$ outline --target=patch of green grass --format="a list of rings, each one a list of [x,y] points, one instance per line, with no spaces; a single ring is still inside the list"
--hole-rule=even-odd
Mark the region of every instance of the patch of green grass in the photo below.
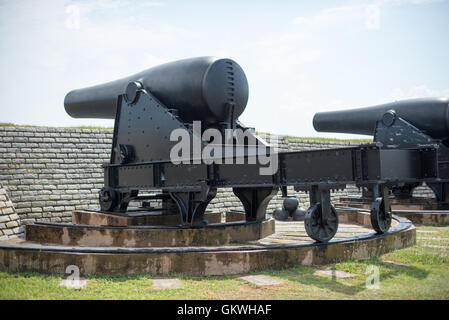
[[[36,127],[38,126],[28,125],[21,125],[13,123],[0,123],[0,126],[7,127],[19,126],[24,127]]]
[[[36,128],[40,127],[47,128],[63,128],[82,129],[100,129],[113,130],[113,128],[112,127],[94,126],[71,126],[63,127],[55,126],[57,127],[51,126],[33,125],[29,125],[10,123],[0,123],[0,128],[1,126],[6,127],[31,127]]]
[[[309,141],[328,141],[345,142],[366,143],[374,142],[372,138],[360,139],[341,139],[337,138],[319,137],[301,137],[286,135],[278,135],[287,139],[293,139]],[[270,136],[270,135],[274,135],[274,134],[262,132],[256,132],[256,134],[262,134]]]
[[[236,275],[199,277],[176,274],[169,276],[180,278],[183,288],[159,290],[152,287],[153,274],[137,274],[125,276],[91,275],[87,278],[88,283],[86,289],[74,290],[58,287],[61,275],[45,275],[33,273],[20,273],[0,272],[0,299],[449,299],[449,253],[447,249],[425,247],[428,241],[418,239],[416,245],[403,249],[393,251],[373,259],[344,261],[324,266],[298,266],[282,270],[269,270],[251,273],[255,274],[264,274],[283,281],[282,285],[260,287],[247,283]],[[373,265],[378,267],[380,279],[379,289],[370,289],[366,288],[367,267]],[[447,238],[449,226],[439,227],[423,226],[416,229],[435,231],[435,233],[417,233],[417,237]],[[354,277],[342,279],[315,273],[320,268],[327,268],[353,273]],[[449,240],[439,240],[438,245],[449,246]],[[390,264],[389,261],[400,263],[405,265]]]
[[[82,129],[98,129],[113,130],[113,127],[109,127],[95,126],[74,126],[70,127],[63,127],[61,128],[65,128]]]
[[[318,137],[301,137],[289,136],[285,136],[286,138],[291,139],[307,140],[312,141],[330,141],[345,142],[349,142],[366,143],[373,142],[373,139],[340,139],[336,138]]]

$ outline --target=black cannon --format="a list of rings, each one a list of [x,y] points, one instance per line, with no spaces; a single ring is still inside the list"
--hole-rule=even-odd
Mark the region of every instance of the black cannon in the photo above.
[[[105,184],[99,195],[101,211],[118,214],[130,214],[128,204],[134,200],[160,199],[162,212],[178,211],[185,226],[201,226],[205,224],[204,213],[208,204],[215,196],[218,188],[231,188],[244,207],[247,223],[264,220],[268,203],[279,190],[287,197],[287,186],[293,186],[295,190],[309,192],[310,206],[304,218],[307,234],[316,241],[325,242],[334,237],[338,227],[338,216],[330,201],[330,190],[346,188],[346,184],[356,184],[373,189],[371,219],[374,229],[379,233],[387,232],[391,223],[391,214],[388,196],[389,189],[400,183],[413,183],[438,180],[437,156],[438,147],[432,142],[416,147],[386,149],[377,144],[367,144],[357,147],[296,152],[278,153],[238,120],[247,105],[248,85],[243,69],[234,60],[201,57],[168,63],[142,72],[124,79],[68,93],[65,99],[65,109],[72,117],[115,118],[114,132],[110,163],[104,165]],[[183,137],[190,143],[188,148],[179,147]],[[144,195],[155,190],[160,193]]]
[[[115,119],[118,94],[127,94],[130,99],[133,92],[125,91],[130,82],[138,83],[139,87],[129,87],[130,90],[144,89],[149,91],[164,105],[177,111],[182,119],[186,121],[200,120],[210,123],[215,123],[229,120],[229,117],[238,118],[243,112],[246,106],[248,98],[248,84],[245,74],[238,64],[228,59],[219,59],[211,57],[202,57],[167,63],[125,78],[97,86],[72,91],[67,94],[64,102],[67,113],[74,118],[98,118]]]
[[[438,202],[449,204],[449,186],[447,182],[449,178],[449,98],[422,98],[406,100],[364,108],[316,113],[312,122],[316,131],[370,135],[374,136],[374,142],[380,143],[382,148],[391,149],[417,148],[429,145],[435,145],[438,154],[437,159],[439,181],[426,183],[434,192]],[[422,183],[405,184],[392,188],[393,194],[399,198],[410,198],[413,189]],[[373,190],[365,190],[369,193]]]

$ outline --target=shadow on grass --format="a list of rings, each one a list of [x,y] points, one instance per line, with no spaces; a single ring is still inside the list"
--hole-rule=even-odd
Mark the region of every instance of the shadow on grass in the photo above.
[[[437,225],[431,224],[421,223],[423,224],[415,224],[419,227],[427,227],[440,228],[444,228],[449,227],[449,222],[443,222],[445,223],[441,223]]]
[[[269,275],[274,275],[281,279],[287,280],[291,282],[296,282],[304,285],[317,287],[348,295],[355,295],[367,289],[366,284],[366,280],[369,275],[364,273],[363,275],[357,274],[354,278],[338,279],[334,276],[324,276],[316,275],[315,272],[321,269],[317,266],[301,267],[299,271],[297,267],[290,269],[278,271],[275,273],[268,271],[262,273]],[[428,271],[412,266],[397,266],[386,263],[378,259],[371,259],[369,260],[359,260],[347,261],[344,263],[351,262],[356,262],[365,266],[364,270],[370,265],[374,265],[380,268],[380,281],[393,278],[399,275],[405,275],[417,279],[424,279],[429,275]],[[342,269],[332,265],[327,268],[335,271]],[[352,280],[361,282],[351,284],[345,283]],[[358,280],[361,276],[364,280]]]
[[[147,273],[136,273],[127,275],[105,274],[90,274],[86,276],[85,277],[90,280],[108,281],[117,283],[120,282],[125,282],[135,280],[144,280],[146,281],[151,280],[158,277],[155,275]]]

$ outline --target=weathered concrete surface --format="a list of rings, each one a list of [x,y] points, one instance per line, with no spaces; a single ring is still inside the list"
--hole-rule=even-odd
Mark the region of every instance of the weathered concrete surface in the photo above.
[[[437,203],[435,198],[423,197],[414,197],[412,198],[401,198],[403,199],[398,198],[390,199],[390,203],[394,205],[399,204],[427,204],[431,205],[434,204],[436,205]],[[359,196],[344,196],[339,198],[340,203],[341,202],[358,202],[369,203],[372,201],[371,200],[367,198],[363,198]]]
[[[174,278],[160,279],[159,279],[155,278],[157,279],[152,279],[153,284],[153,288],[158,289],[177,289],[182,288],[182,285],[179,279]]]
[[[372,229],[371,222],[370,214],[371,213],[354,210],[348,210],[337,208],[336,210],[338,214],[339,219],[339,223],[355,223],[366,227]],[[398,224],[398,222],[397,221],[393,219],[391,225],[394,226]]]
[[[246,276],[243,276],[239,278],[257,286],[267,286],[278,285],[283,284],[283,281],[278,280],[268,276],[262,275],[250,275]]]
[[[316,274],[320,275],[329,276],[342,279],[356,276],[354,274],[338,270],[327,269],[321,269],[323,270],[318,270],[317,269]]]
[[[398,210],[438,210],[438,204],[434,203],[400,203],[396,204],[392,203],[391,208],[393,211]],[[339,202],[341,203],[336,203],[335,206],[345,206],[369,210],[371,209],[371,203],[369,202]]]
[[[72,212],[72,224],[92,225],[109,226],[141,226],[148,225],[155,226],[159,225],[166,226],[173,226],[181,224],[181,221],[179,213],[165,214],[163,215],[157,212],[136,212],[129,216],[115,214],[90,210],[76,210]],[[225,212],[225,222],[245,221],[245,214],[243,211],[232,210]],[[204,218],[209,224],[222,223],[222,214],[219,212],[210,212],[206,211]]]
[[[181,224],[181,221],[179,213],[166,214],[162,214],[158,212],[135,212],[128,216],[89,210],[76,210],[72,212],[72,223],[75,224],[89,225],[110,226],[142,226],[146,225],[153,226],[159,225],[164,226],[173,226]],[[204,218],[210,223],[221,223],[221,213],[217,212],[206,212]]]
[[[245,220],[245,213],[242,211],[231,210],[231,211],[226,212],[226,222],[242,221]]]
[[[436,226],[440,226],[449,223],[449,210],[428,210],[424,211],[416,210],[393,210],[393,214],[406,218],[410,220],[415,224],[431,225]]]
[[[51,244],[77,246],[104,247],[112,246],[115,247],[162,247],[195,246],[226,245],[233,243],[239,243],[263,238],[275,232],[275,225],[274,218],[260,222],[248,223],[217,224],[205,227],[191,228],[170,228],[120,227],[98,226],[88,226],[64,224],[39,224],[27,225],[25,231],[26,240],[43,244]]]
[[[442,205],[436,202],[435,199],[429,198],[412,198],[410,199],[391,199],[391,206],[393,214],[406,218],[413,222],[415,224],[432,225],[437,226],[447,224],[449,223],[449,210],[441,209]],[[341,197],[340,202],[335,204],[335,206],[340,206],[364,209],[369,210],[371,209],[371,202],[365,199],[350,197]]]

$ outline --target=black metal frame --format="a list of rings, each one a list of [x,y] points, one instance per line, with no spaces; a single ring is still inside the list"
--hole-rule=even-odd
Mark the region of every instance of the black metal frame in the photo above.
[[[306,191],[310,193],[310,208],[306,218],[306,228],[313,239],[324,242],[332,239],[335,222],[330,219],[334,212],[330,202],[330,189],[344,189],[347,184],[355,184],[372,190],[373,210],[372,208],[373,225],[377,232],[383,233],[389,230],[388,220],[391,216],[388,201],[388,189],[405,184],[440,183],[439,172],[439,149],[437,144],[429,143],[418,147],[387,149],[378,144],[368,144],[355,147],[321,150],[280,153],[276,155],[280,169],[273,175],[259,175],[260,164],[216,164],[181,164],[175,165],[169,161],[170,148],[176,143],[169,140],[170,132],[177,128],[185,128],[192,138],[194,134],[189,124],[183,122],[174,111],[163,105],[149,92],[138,86],[134,86],[138,92],[133,95],[135,99],[126,99],[126,95],[119,95],[110,164],[105,164],[105,186],[100,193],[101,210],[125,213],[130,200],[139,200],[139,190],[163,190],[160,198],[167,207],[176,203],[184,225],[202,225],[205,208],[215,196],[218,188],[232,188],[234,193],[241,201],[245,210],[247,221],[259,221],[265,219],[265,214],[268,203],[280,188],[286,196],[286,186],[294,186],[296,191]],[[237,121],[226,123],[220,129],[241,126]],[[245,148],[245,160],[250,157],[250,148]],[[329,231],[327,236],[322,236],[319,232]]]
[[[437,165],[431,165],[432,170],[436,170],[435,179],[420,179],[414,182],[404,181],[391,187],[391,196],[402,199],[410,199],[415,188],[426,182],[435,195],[440,208],[449,208],[449,145],[447,121],[447,116],[449,115],[447,99],[424,98],[420,99],[400,101],[389,104],[357,109],[317,113],[314,118],[314,127],[319,131],[364,134],[371,134],[375,143],[379,144],[382,149],[394,150],[413,150],[429,147],[435,149]],[[362,188],[362,197],[371,198],[375,195],[372,186],[358,185]],[[429,159],[423,159],[423,167],[425,170],[430,161],[434,161],[435,156],[431,155]]]

